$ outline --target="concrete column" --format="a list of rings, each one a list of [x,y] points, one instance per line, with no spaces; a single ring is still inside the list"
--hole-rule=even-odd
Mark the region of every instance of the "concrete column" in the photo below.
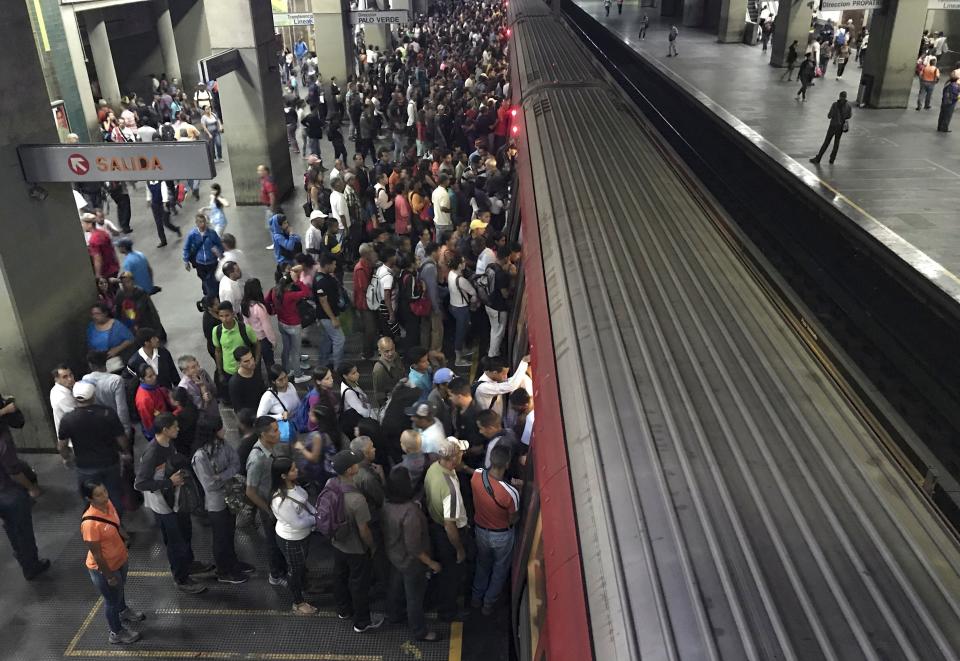
[[[688,27],[697,27],[702,25],[704,18],[705,0],[683,0],[682,21],[682,25]]]
[[[811,10],[806,2],[794,2],[790,0],[783,0],[780,4],[778,13],[775,18],[775,28],[772,40],[770,62],[772,66],[782,67],[786,65],[786,56],[790,45],[795,39],[798,43],[798,54],[797,67],[803,57],[810,34]],[[873,43],[871,35],[871,48]]]
[[[102,13],[98,10],[91,10],[84,14],[90,48],[94,61],[102,97],[114,108],[119,106],[121,95],[105,21]]]
[[[73,7],[68,5],[61,5],[60,11],[70,63],[78,91],[83,115],[84,131],[76,131],[82,140],[88,140],[90,135],[97,135],[97,118],[95,101],[92,94],[89,76],[86,67],[84,53],[75,11]]]
[[[869,53],[862,71],[861,84],[872,80],[872,89],[866,100],[868,106],[878,108],[907,108],[913,83],[919,38],[924,26],[927,12],[926,4],[912,0],[890,0],[884,8],[875,10],[871,19]]]
[[[313,0],[312,9],[314,16],[314,37],[320,70],[325,80],[329,80],[330,76],[336,76],[338,80],[346,80],[347,75],[354,72],[353,45],[354,41],[347,15],[350,10],[348,0]]]
[[[0,160],[0,195],[9,218],[30,218],[30,223],[5,222],[3,239],[0,243],[0,393],[14,395],[26,419],[25,429],[12,431],[18,447],[51,450],[55,447],[55,436],[48,401],[51,368],[59,362],[68,362],[79,375],[84,373],[84,329],[89,318],[88,305],[95,300],[94,280],[70,187],[66,184],[44,184],[48,196],[43,201],[30,196],[20,170],[16,147],[23,143],[58,143],[57,131],[51,121],[37,121],[37,111],[49,105],[26,3],[6,3],[0,27],[0,41],[8,52],[17,54],[16,66],[0,67],[0,89],[18,91],[0,96]],[[68,277],[56,277],[56,285],[43,287],[40,295],[38,285],[50,282],[50,266]]]
[[[154,7],[158,37],[163,60],[164,68],[169,80],[176,77],[183,85],[183,79],[169,7],[167,0],[155,0]]]
[[[215,53],[224,49],[237,48],[242,60],[241,69],[218,79],[221,103],[226,112],[226,139],[237,204],[258,206],[260,187],[256,166],[263,164],[270,168],[276,183],[278,198],[283,200],[293,189],[291,163],[284,122],[281,84],[275,55],[276,47],[270,0],[206,0],[206,10],[211,18],[208,22],[211,49]]]
[[[747,5],[747,0],[722,0],[718,25],[718,41],[724,43],[738,43],[742,41],[743,37]],[[787,4],[790,0],[784,0],[783,4]]]

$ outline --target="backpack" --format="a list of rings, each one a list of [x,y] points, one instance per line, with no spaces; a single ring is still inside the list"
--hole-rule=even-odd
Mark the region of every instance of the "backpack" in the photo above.
[[[175,129],[173,127],[169,122],[165,122],[167,123],[162,124],[159,131],[160,141],[167,141],[171,142],[176,141]]]
[[[475,277],[474,285],[479,301],[485,305],[489,305],[495,286],[496,274],[496,270],[493,265],[488,265],[483,273]]]
[[[374,268],[365,295],[366,303],[368,309],[374,311],[378,310],[383,301],[380,291],[379,282],[380,278],[378,274],[382,263],[378,262]]]
[[[479,387],[482,382],[479,378],[471,386],[471,394],[475,401],[476,399],[476,394]],[[491,410],[497,402],[499,398],[499,395],[494,395],[491,399],[489,404],[486,410]]]
[[[302,433],[308,431],[309,421],[309,409],[310,411],[309,401],[310,397],[316,393],[316,388],[310,388],[307,392],[301,399],[299,404],[290,420],[297,430]]]
[[[412,280],[409,301],[409,306],[411,311],[415,316],[422,317],[426,317],[430,316],[432,309],[432,303],[426,291],[420,275],[424,266],[421,266],[417,276],[409,275],[408,280]]]
[[[177,502],[177,512],[187,512],[191,514],[203,512],[205,509],[204,496],[202,488],[193,471],[185,468],[182,469],[184,477],[184,482],[179,488],[179,498]]]
[[[257,345],[256,340],[251,341],[246,331],[246,324],[239,321],[237,321],[241,337],[245,345],[254,350]],[[214,332],[216,336],[217,344],[222,345],[222,341],[223,327],[221,323],[215,327]]]
[[[311,326],[317,321],[318,314],[316,304],[307,298],[302,298],[297,303],[297,310],[301,320],[301,326],[304,328]]]
[[[339,478],[330,478],[323,487],[315,503],[316,530],[328,538],[333,538],[339,529],[347,523],[345,503],[345,494],[356,490],[352,485],[341,484]]]

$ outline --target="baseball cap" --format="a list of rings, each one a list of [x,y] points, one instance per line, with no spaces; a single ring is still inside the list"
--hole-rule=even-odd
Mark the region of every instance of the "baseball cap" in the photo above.
[[[470,223],[469,228],[470,230],[481,229],[485,229],[489,225],[480,218],[474,218]]]
[[[469,442],[466,440],[459,439],[453,436],[448,436],[446,440],[448,443],[452,443],[456,445],[461,451],[466,451],[470,446]]]
[[[326,218],[327,214],[317,208],[310,213],[309,220],[316,218]]]
[[[455,376],[452,370],[448,368],[444,367],[439,369],[434,373],[433,378],[433,384],[445,384],[450,382]]]
[[[122,238],[116,241],[117,247],[122,248],[128,250],[132,249],[134,243],[128,238]]]
[[[83,381],[77,381],[73,387],[73,395],[75,399],[83,401],[92,400],[95,396],[95,389],[94,385]]]
[[[338,475],[342,475],[352,466],[362,462],[364,458],[360,454],[348,449],[338,452],[332,459],[332,466],[334,470]]]
[[[415,404],[405,409],[405,414],[409,416],[428,418],[434,418],[434,413],[430,403],[424,402],[419,404]]]
[[[461,440],[451,436],[439,444],[437,454],[442,458],[448,459],[456,456],[458,452],[462,452],[469,448],[469,444],[466,440]]]
[[[94,223],[96,222],[96,218],[95,214],[87,212],[88,213],[83,213],[80,217],[81,222],[89,222]]]

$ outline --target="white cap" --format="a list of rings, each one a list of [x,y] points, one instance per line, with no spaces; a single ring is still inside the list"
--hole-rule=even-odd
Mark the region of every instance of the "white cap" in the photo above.
[[[87,401],[94,399],[95,395],[95,385],[81,381],[77,381],[73,387],[73,395],[76,400]]]

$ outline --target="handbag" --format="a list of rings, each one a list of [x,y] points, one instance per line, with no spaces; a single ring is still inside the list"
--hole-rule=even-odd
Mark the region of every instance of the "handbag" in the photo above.
[[[279,419],[277,422],[280,435],[280,441],[283,443],[289,443],[296,438],[297,434],[296,429],[290,420],[285,420]],[[289,411],[275,390],[271,389],[270,391],[280,404],[284,411],[288,413],[288,419],[289,417]]]
[[[845,133],[849,131],[849,122],[848,120],[844,120],[842,126],[842,132]]]
[[[0,422],[1,422],[11,428],[20,429],[25,426],[25,419],[23,413],[18,408],[11,413],[4,415],[0,418]],[[0,396],[0,408],[3,408],[13,401],[13,399],[5,399]]]

